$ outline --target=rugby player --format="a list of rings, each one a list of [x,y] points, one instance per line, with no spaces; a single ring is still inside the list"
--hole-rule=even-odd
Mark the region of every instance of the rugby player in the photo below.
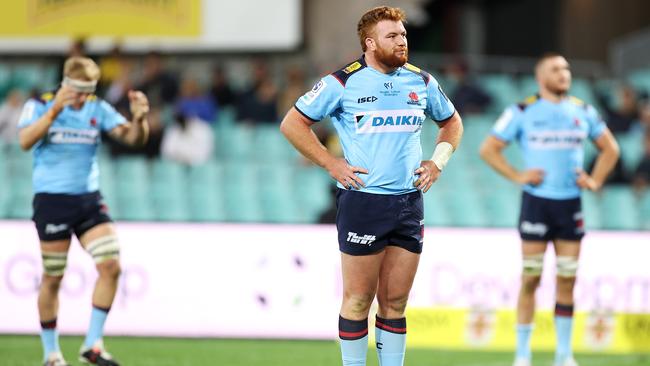
[[[530,340],[535,306],[535,294],[542,274],[544,254],[550,241],[554,244],[556,259],[556,287],[555,328],[557,339],[555,362],[556,366],[575,366],[571,345],[574,305],[573,289],[575,284],[581,240],[585,234],[581,200],[581,189],[596,191],[600,189],[619,156],[618,145],[610,132],[593,107],[568,94],[571,83],[571,73],[568,61],[561,54],[549,53],[539,59],[535,68],[536,79],[539,87],[539,93],[507,108],[495,123],[491,135],[487,137],[480,149],[481,156],[491,167],[508,179],[523,186],[523,191],[518,228],[522,242],[523,270],[517,308],[517,345],[514,366],[527,366],[531,364]],[[525,161],[525,168],[520,171],[511,166],[501,152],[512,141],[518,141]],[[589,138],[600,151],[591,175],[583,170],[583,142]]]
[[[281,129],[288,140],[306,157],[326,170],[337,183],[337,229],[342,268],[343,296],[339,317],[339,334],[343,365],[365,365],[368,346],[368,317],[370,307],[376,296],[378,304],[375,326],[377,352],[381,366],[396,366],[404,363],[406,332],[405,310],[423,246],[423,193],[427,192],[440,175],[460,141],[463,129],[460,116],[435,79],[428,73],[408,63],[408,48],[404,13],[401,9],[384,6],[368,10],[358,22],[357,29],[363,56],[318,81],[314,87],[297,101],[282,122]],[[311,129],[312,125],[327,117],[331,118],[342,143],[344,158],[338,159],[320,143]],[[420,135],[426,115],[438,125],[437,147],[430,158],[422,160]]]
[[[90,58],[72,57],[65,61],[61,86],[55,93],[48,93],[26,102],[19,123],[19,144],[25,150],[33,149],[33,218],[40,241],[43,267],[43,274],[39,290],[38,303],[45,366],[67,366],[59,346],[57,329],[58,294],[65,270],[72,234],[76,237],[95,262],[98,275],[93,294],[90,324],[78,358],[84,363],[112,366],[119,365],[104,348],[102,339],[104,324],[114,299],[120,273],[119,256],[120,248],[116,234],[99,190],[97,154],[101,131],[107,131],[113,137],[131,145],[143,145],[148,137],[147,115],[149,106],[146,96],[137,90],[128,93],[132,118],[130,122],[106,102],[96,97],[94,93],[100,74],[98,66]]]

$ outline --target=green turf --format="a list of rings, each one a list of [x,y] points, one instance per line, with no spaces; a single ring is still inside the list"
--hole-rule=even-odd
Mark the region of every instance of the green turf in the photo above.
[[[179,366],[209,365],[230,366],[311,366],[340,365],[338,345],[332,341],[289,341],[198,339],[109,337],[105,340],[109,349],[124,366],[174,365]],[[406,366],[510,366],[513,356],[509,353],[469,351],[462,352],[425,349],[409,349],[407,353]],[[40,342],[38,336],[0,336],[0,366],[31,366],[39,364],[41,356]],[[575,356],[582,366],[633,366],[650,365],[650,355],[629,355],[621,356],[589,354]],[[61,337],[61,344],[64,354],[73,365],[78,365],[76,357],[82,337]],[[550,366],[552,362],[552,354],[536,354],[534,366]],[[374,350],[369,350],[369,365],[377,366],[377,362]]]

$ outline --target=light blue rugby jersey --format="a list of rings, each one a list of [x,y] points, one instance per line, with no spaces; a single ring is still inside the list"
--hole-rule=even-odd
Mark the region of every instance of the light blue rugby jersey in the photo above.
[[[80,110],[76,110],[70,107],[65,107],[57,117],[49,129],[46,136],[33,146],[33,192],[41,193],[82,194],[99,190],[99,173],[96,154],[98,145],[100,141],[100,130],[108,131],[127,121],[124,117],[120,114],[108,103],[91,95]],[[53,104],[53,97],[52,93],[45,93],[41,99],[31,99],[25,103],[18,127],[23,128],[36,122]]]
[[[534,95],[522,103],[508,107],[498,119],[492,131],[494,136],[505,142],[518,141],[522,151],[526,169],[542,169],[545,173],[543,182],[539,186],[525,185],[523,190],[535,196],[551,199],[572,199],[580,196],[580,189],[576,183],[576,168],[583,168],[584,158],[583,142],[588,137],[594,141],[604,133],[606,126],[593,107],[574,97],[567,97],[557,104]]]
[[[295,108],[311,121],[319,121],[330,115],[339,136],[346,160],[350,165],[366,168],[369,173],[359,175],[366,185],[358,191],[377,194],[402,194],[415,191],[413,184],[417,178],[414,174],[422,159],[420,140],[422,125],[427,115],[436,122],[442,122],[450,118],[455,112],[454,107],[433,77],[409,63],[389,74],[385,74],[368,66],[363,57],[344,68],[321,79],[314,88],[296,101]]]

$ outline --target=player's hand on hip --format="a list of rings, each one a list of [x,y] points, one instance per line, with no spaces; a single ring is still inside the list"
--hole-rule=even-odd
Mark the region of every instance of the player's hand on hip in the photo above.
[[[331,165],[326,167],[326,169],[333,178],[347,189],[352,189],[350,188],[358,189],[365,186],[363,180],[355,173],[368,174],[368,170],[364,168],[352,166],[344,159],[335,159]]]
[[[545,174],[543,170],[539,169],[531,169],[519,173],[517,179],[516,178],[517,183],[524,185],[529,184],[535,186],[540,184],[543,180]]]
[[[149,103],[147,98],[145,94],[140,91],[136,91],[130,90],[128,93],[129,100],[131,113],[134,121],[141,122],[148,113],[149,111]]]
[[[578,168],[576,171],[577,176],[576,180],[576,184],[582,189],[587,189],[592,191],[596,191],[600,189],[600,185],[588,174],[582,169]]]
[[[55,108],[62,109],[73,104],[77,96],[77,92],[71,87],[67,85],[62,85],[56,93],[54,99],[54,104]]]
[[[419,190],[425,193],[429,190],[432,185],[440,176],[441,172],[432,160],[426,160],[422,161],[420,167],[416,169],[414,173],[418,176],[418,179],[414,182],[414,186]]]

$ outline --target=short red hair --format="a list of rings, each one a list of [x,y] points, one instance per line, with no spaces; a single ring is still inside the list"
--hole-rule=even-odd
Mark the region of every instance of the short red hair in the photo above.
[[[381,7],[376,7],[368,11],[362,16],[357,25],[357,31],[360,41],[362,51],[366,51],[365,39],[369,37],[373,27],[379,22],[383,20],[398,21],[406,22],[406,15],[403,9],[385,6],[379,6]]]

